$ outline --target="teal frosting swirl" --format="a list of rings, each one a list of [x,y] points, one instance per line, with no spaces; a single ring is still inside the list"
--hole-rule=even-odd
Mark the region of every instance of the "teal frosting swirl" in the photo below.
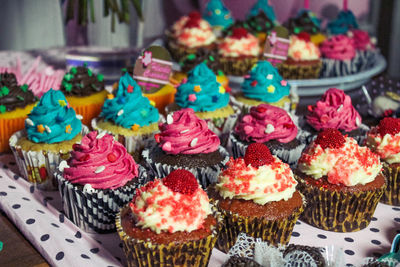
[[[247,18],[254,17],[252,16],[256,16],[261,12],[259,11],[263,11],[268,18],[272,21],[276,21],[276,16],[273,8],[270,4],[269,6],[268,0],[258,0],[253,6],[250,10],[248,14],[247,13]]]
[[[77,117],[74,109],[69,107],[69,105],[64,95],[61,91],[56,91],[50,88],[41,98],[37,105],[32,110],[25,122],[25,128],[27,132],[28,139],[36,143],[50,143],[48,144],[56,143],[73,139],[76,135],[80,133],[82,128],[82,123]]]
[[[348,30],[354,29],[358,29],[358,24],[356,18],[352,12],[353,11],[347,10],[348,11],[341,10],[343,11],[339,12],[338,17],[334,20],[328,23],[327,28],[328,32],[335,35],[340,34],[346,34]]]
[[[225,90],[216,80],[216,76],[211,69],[209,69],[205,63],[201,63],[189,72],[187,81],[183,83],[177,88],[177,92],[175,96],[175,101],[181,108],[192,108],[195,112],[212,111],[227,106],[229,102],[229,94],[225,92]]]
[[[282,78],[279,74],[276,68],[275,68],[267,61],[259,61],[253,68],[247,77],[242,84],[241,88],[245,97],[262,101],[268,103],[273,103],[278,101],[289,94],[290,89],[290,85],[285,81]]]
[[[118,87],[113,99],[106,99],[104,103],[100,117],[104,118],[107,121],[111,121],[120,126],[127,128],[131,128],[135,124],[139,125],[140,127],[149,125],[158,121],[159,117],[158,110],[150,104],[150,100],[142,95],[141,88],[129,74],[125,73],[120,79]]]
[[[229,10],[225,7],[221,0],[210,0],[207,5],[203,13],[203,18],[209,22],[212,26],[221,26],[224,28],[228,27],[234,23],[232,22],[234,22]]]

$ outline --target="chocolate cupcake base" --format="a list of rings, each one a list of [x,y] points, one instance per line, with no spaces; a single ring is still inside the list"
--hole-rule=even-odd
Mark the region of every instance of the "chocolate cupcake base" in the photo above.
[[[322,67],[322,61],[319,61],[313,64],[304,64],[306,65],[300,64],[288,64],[285,62],[282,63],[277,66],[280,74],[281,74],[283,78],[288,79],[316,79],[319,77],[320,71]]]
[[[383,173],[386,177],[387,187],[383,194],[382,198],[381,198],[380,202],[390,205],[395,206],[400,206],[400,182],[399,178],[400,168],[400,163],[389,164],[385,162],[383,162]]]
[[[230,57],[226,57],[220,56],[219,61],[221,70],[226,74],[229,75],[241,76],[245,75],[250,71],[254,64],[256,64],[258,60],[258,57],[240,57],[236,58]]]

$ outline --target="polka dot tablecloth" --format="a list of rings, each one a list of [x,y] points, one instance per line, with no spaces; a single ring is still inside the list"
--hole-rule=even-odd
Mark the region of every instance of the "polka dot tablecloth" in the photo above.
[[[46,192],[37,190],[18,175],[14,159],[10,154],[0,155],[0,207],[14,223],[18,228],[52,266],[124,266],[124,259],[122,245],[116,233],[110,234],[89,234],[82,231],[66,218],[62,212],[61,200],[58,192]],[[347,265],[359,265],[365,257],[378,257],[389,252],[392,240],[396,234],[400,232],[400,208],[379,204],[370,225],[364,230],[353,233],[337,233],[320,230],[298,220],[292,234],[291,243],[313,246],[319,246],[334,245],[343,249]],[[227,259],[227,255],[214,249],[209,265],[213,267],[219,266]]]

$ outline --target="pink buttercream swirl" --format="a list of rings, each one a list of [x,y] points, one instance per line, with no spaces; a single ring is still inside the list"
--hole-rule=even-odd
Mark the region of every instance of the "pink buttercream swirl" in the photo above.
[[[296,126],[286,111],[280,108],[266,104],[261,104],[255,108],[255,106],[250,109],[250,114],[245,115],[235,128],[235,132],[239,135],[240,139],[248,141],[253,141],[259,143],[263,143],[272,140],[276,140],[282,143],[287,143],[291,141],[296,137],[298,130]]]
[[[354,58],[356,54],[354,42],[354,40],[344,35],[336,35],[324,41],[320,46],[320,50],[323,55],[325,58],[341,60],[348,60]]]
[[[155,136],[156,140],[164,151],[171,154],[191,154],[210,153],[216,151],[220,145],[220,141],[217,135],[209,129],[206,121],[200,119],[195,115],[194,110],[190,108],[186,108],[175,112],[167,116],[167,123],[161,124],[159,127],[161,132]]]
[[[354,40],[355,48],[358,50],[364,51],[367,50],[375,49],[375,47],[373,43],[372,44],[371,39],[369,35],[366,31],[358,30],[352,30],[350,35],[352,35]]]
[[[64,168],[64,178],[74,184],[80,184],[82,185],[89,184],[95,189],[115,189],[123,186],[129,181],[138,176],[138,166],[135,162],[130,154],[128,154],[125,147],[114,139],[111,135],[106,134],[103,136],[98,135],[97,131],[93,131],[82,138],[81,144],[75,144],[71,153],[71,157],[68,161],[69,168]]]
[[[330,128],[347,131],[348,132],[357,129],[361,123],[361,117],[355,109],[352,104],[351,98],[347,95],[341,90],[335,88],[331,88],[325,92],[321,99],[317,102],[315,106],[309,106],[309,113],[306,118],[308,123],[314,128],[318,131]]]

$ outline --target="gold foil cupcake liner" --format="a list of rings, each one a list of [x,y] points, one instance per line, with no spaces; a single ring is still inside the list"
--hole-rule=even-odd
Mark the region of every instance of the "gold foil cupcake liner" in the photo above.
[[[250,71],[254,64],[256,64],[259,59],[258,57],[254,56],[254,57],[232,58],[226,58],[222,56],[219,58],[220,68],[226,75],[229,75],[242,76],[246,74]]]
[[[244,233],[254,238],[259,238],[273,246],[285,245],[289,242],[295,223],[304,209],[304,203],[300,208],[296,209],[291,215],[286,218],[271,220],[261,217],[240,216],[239,214],[221,209],[219,209],[224,219],[224,225],[220,233],[216,246],[220,250],[226,253],[229,253],[230,248],[234,246],[240,233]]]
[[[150,267],[161,266],[166,267],[185,266],[207,266],[213,249],[218,237],[218,233],[222,225],[223,221],[218,211],[213,206],[213,213],[217,220],[217,224],[216,228],[212,230],[211,234],[203,239],[190,241],[181,243],[173,242],[166,244],[156,244],[149,241],[137,239],[129,236],[123,229],[121,223],[121,214],[130,207],[126,204],[116,216],[116,228],[123,245],[123,249],[127,259],[128,267]]]
[[[320,71],[322,67],[322,61],[318,62],[320,63],[309,65],[299,65],[287,64],[284,62],[280,64],[277,66],[280,74],[281,74],[283,78],[288,79],[315,79],[319,77]]]
[[[26,130],[22,130],[15,133],[10,137],[9,142],[10,147],[14,155],[21,176],[31,183],[35,184],[37,188],[46,191],[57,190],[57,180],[55,174],[56,171],[60,162],[69,158],[72,148],[71,146],[70,151],[64,151],[56,153],[55,152],[42,150],[38,151],[31,151],[22,149],[22,147],[17,145],[19,139],[26,136]],[[81,134],[84,135],[88,133],[89,129],[83,124]]]
[[[385,190],[386,185],[374,190],[354,192],[346,192],[330,190],[320,187],[314,186],[307,184],[305,180],[295,175],[295,177],[298,182],[298,190],[306,197],[307,204],[303,213],[300,219],[305,222],[320,229],[337,232],[353,232],[361,230],[368,226],[372,218],[378,203]]]
[[[399,178],[400,166],[399,164],[389,164],[385,162],[383,162],[383,174],[385,175],[386,179],[387,186],[385,191],[384,192],[380,201],[381,202],[389,205],[396,206],[400,206],[400,182]]]

